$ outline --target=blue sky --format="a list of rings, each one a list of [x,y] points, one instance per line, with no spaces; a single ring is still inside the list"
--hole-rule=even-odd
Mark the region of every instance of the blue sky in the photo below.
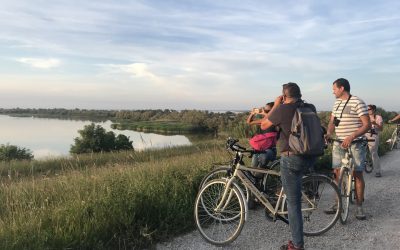
[[[262,105],[280,94],[282,84],[292,81],[300,84],[304,99],[316,105],[318,110],[330,110],[333,103],[332,82],[339,77],[350,79],[352,94],[387,110],[400,111],[399,93],[400,59],[400,1],[248,1],[244,0],[216,1],[189,0],[183,1],[164,0],[154,1],[86,1],[64,0],[43,1],[17,0],[2,0],[0,13],[0,107],[47,108],[132,109],[155,108],[224,110],[229,109],[243,110]]]

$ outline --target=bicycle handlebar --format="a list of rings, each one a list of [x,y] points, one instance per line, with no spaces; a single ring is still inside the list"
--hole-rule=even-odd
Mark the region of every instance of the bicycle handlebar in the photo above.
[[[226,145],[227,143],[227,149],[231,149],[233,151],[244,153],[250,153],[251,155],[254,154],[264,152],[262,151],[255,150],[253,149],[249,150],[242,146],[238,144],[239,140],[238,139],[230,138],[230,136],[227,140]]]

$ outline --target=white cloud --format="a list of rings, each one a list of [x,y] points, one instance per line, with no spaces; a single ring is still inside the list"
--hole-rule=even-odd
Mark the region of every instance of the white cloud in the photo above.
[[[30,65],[32,67],[36,68],[47,69],[54,68],[60,66],[61,62],[59,59],[51,58],[20,58],[15,61]]]

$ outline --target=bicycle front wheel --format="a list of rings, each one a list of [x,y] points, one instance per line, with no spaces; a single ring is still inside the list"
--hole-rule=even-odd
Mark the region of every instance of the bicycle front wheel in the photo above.
[[[223,196],[224,193],[227,188],[227,180],[223,179],[217,179],[209,182],[201,189],[196,198],[195,203],[195,209],[194,214],[197,228],[205,240],[215,245],[225,245],[235,240],[239,235],[243,227],[245,220],[245,207],[243,199],[238,188],[232,184],[227,191],[227,195]]]
[[[372,160],[371,155],[369,152],[366,157],[365,166],[365,172],[367,173],[371,173],[373,170],[373,164]]]
[[[341,204],[340,194],[337,186],[332,179],[322,175],[311,175],[303,178],[302,183],[302,201],[303,227],[304,235],[309,236],[315,236],[320,235],[332,228],[339,218],[339,215]],[[336,210],[332,210],[334,204],[337,204]],[[327,214],[325,211],[334,211]]]
[[[396,128],[391,137],[391,143],[390,147],[392,151],[396,146],[397,148],[397,130]]]
[[[339,183],[339,189],[341,197],[342,205],[342,207],[340,215],[340,223],[345,224],[348,218],[350,203],[350,202],[352,195],[352,183],[350,174],[349,170],[346,168],[341,171],[338,183]]]
[[[204,177],[203,178],[200,184],[199,190],[201,190],[206,184],[212,180],[217,179],[229,178],[232,175],[230,166],[221,166],[216,168],[210,172]],[[247,203],[249,200],[249,192],[248,188],[240,183],[239,186],[241,188],[244,195],[244,199]]]

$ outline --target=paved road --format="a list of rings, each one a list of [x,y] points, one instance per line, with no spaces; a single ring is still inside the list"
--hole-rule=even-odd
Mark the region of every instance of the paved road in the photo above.
[[[329,231],[321,236],[305,238],[306,249],[400,249],[400,150],[394,150],[381,158],[382,170],[382,177],[378,178],[374,177],[374,173],[365,175],[366,185],[366,190],[364,208],[367,215],[367,220],[361,221],[355,219],[355,206],[350,206],[350,214],[347,224],[343,225],[339,222]],[[290,238],[288,226],[279,221],[275,222],[270,222],[266,221],[262,209],[250,212],[249,218],[244,227],[241,234],[234,242],[227,246],[223,247],[216,247],[204,241],[197,231],[176,238],[169,242],[156,245],[156,249],[192,249],[196,250],[209,249],[277,249]]]

